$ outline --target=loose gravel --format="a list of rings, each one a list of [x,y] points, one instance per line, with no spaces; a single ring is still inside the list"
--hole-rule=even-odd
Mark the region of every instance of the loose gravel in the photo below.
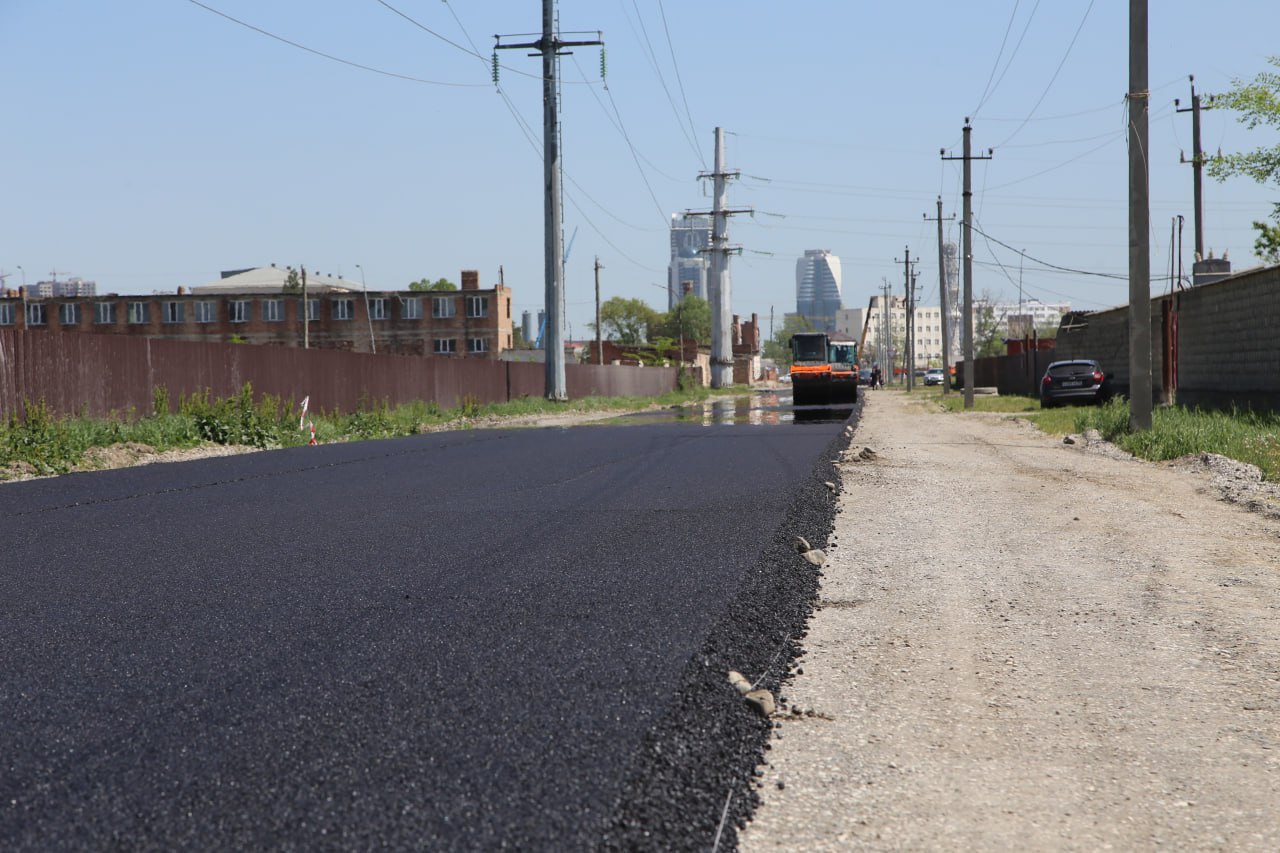
[[[761,804],[740,840],[744,851],[949,850],[1279,850],[1280,837],[1280,521],[1221,499],[1223,491],[1247,492],[1248,473],[1210,459],[1151,465],[1084,439],[1067,444],[1016,420],[927,411],[897,392],[871,393],[853,442],[871,455],[845,454],[839,517],[803,652],[781,689],[791,710],[760,767]]]

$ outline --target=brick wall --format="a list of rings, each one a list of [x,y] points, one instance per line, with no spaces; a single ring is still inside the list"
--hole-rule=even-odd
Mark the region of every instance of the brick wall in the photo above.
[[[364,293],[310,293],[314,316],[306,326],[310,348],[408,355],[433,355],[492,357],[513,346],[511,289],[498,284],[493,289],[439,292],[390,291]],[[302,347],[304,337],[301,294],[189,294],[88,297],[30,300],[13,297],[0,298],[0,324],[11,317],[12,327],[133,336],[170,340],[232,342]]]

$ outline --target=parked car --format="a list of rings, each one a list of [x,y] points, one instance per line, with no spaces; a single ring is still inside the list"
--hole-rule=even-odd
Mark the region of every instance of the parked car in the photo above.
[[[872,383],[872,369],[864,367],[859,370],[859,386],[871,387]]]
[[[1049,365],[1041,381],[1039,395],[1042,408],[1050,408],[1065,403],[1078,402],[1101,404],[1111,397],[1109,377],[1097,361],[1081,359],[1054,362]]]
[[[939,385],[943,385],[945,375],[942,368],[932,368],[926,371],[923,384],[926,386]]]

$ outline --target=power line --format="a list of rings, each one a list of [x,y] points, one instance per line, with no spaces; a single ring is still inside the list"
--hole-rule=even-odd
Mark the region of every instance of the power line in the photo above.
[[[971,111],[971,115],[977,115],[978,110],[985,104],[992,82],[1001,59],[1020,4],[1020,0],[1015,0],[998,52],[977,106]]]
[[[700,163],[705,164],[705,160],[694,139],[690,134],[692,128],[686,128],[665,79],[657,62],[656,55],[644,25],[643,18],[637,5],[636,0],[632,0],[632,5],[635,10],[640,31],[651,67],[658,79],[678,125],[684,137]],[[625,4],[620,1],[620,6],[629,25],[635,35],[635,26],[631,22],[631,16],[627,13]]]
[[[1009,245],[998,239],[983,232],[978,226],[971,224],[969,227],[984,237],[1018,254],[1026,259],[1050,268],[1082,275],[1086,275],[1112,279],[1128,280],[1128,276],[1088,271],[1070,268],[1041,260]]]
[[[664,32],[671,56],[673,67],[690,129],[696,139],[696,126],[692,117],[672,41],[662,0],[658,0],[658,5],[663,25]],[[699,161],[705,170],[707,165],[698,148]]]
[[[1091,0],[1062,58],[1040,97],[1030,111],[1026,119],[1001,143],[996,146],[998,148],[1006,144],[1019,133],[1034,114],[1050,91],[1066,62],[1084,26],[1096,0]]]
[[[996,81],[994,88],[998,88],[1006,75],[1023,42],[1037,11],[1041,0],[1037,0],[1029,15],[1013,51]]]
[[[464,88],[481,88],[488,84],[460,83],[424,79],[385,70],[348,60],[307,46],[278,35],[234,17],[197,0],[187,0],[192,4],[220,17],[265,36],[295,48],[337,63],[385,76],[410,82],[431,85]]]

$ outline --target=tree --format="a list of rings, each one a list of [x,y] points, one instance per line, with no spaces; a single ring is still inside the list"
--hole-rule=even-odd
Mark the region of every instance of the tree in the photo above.
[[[686,339],[696,340],[700,344],[710,344],[712,331],[711,309],[708,301],[690,293],[670,311],[660,316],[655,332],[675,340]]]
[[[282,292],[293,294],[299,294],[303,291],[298,271],[289,266]]]
[[[998,317],[995,311],[994,302],[989,293],[985,293],[974,303],[974,350],[975,358],[1003,355],[1005,348],[1000,332],[1005,328],[1005,317]]]
[[[785,317],[783,324],[763,346],[763,357],[774,361],[781,372],[790,369],[792,361],[790,342],[791,336],[798,332],[813,330],[812,324],[804,317],[798,314],[790,314]]]
[[[1222,106],[1240,112],[1239,121],[1251,130],[1263,125],[1270,125],[1280,130],[1280,73],[1260,72],[1251,82],[1235,79],[1231,90],[1215,98],[1215,106]],[[1221,155],[1209,161],[1209,174],[1220,181],[1233,176],[1244,175],[1262,184],[1273,182],[1280,184],[1280,143],[1269,146],[1263,146],[1250,151]],[[1271,217],[1275,224],[1255,221],[1252,226],[1260,233],[1254,245],[1255,252],[1260,259],[1269,264],[1280,264],[1280,204],[1275,204]],[[1280,69],[1280,55],[1267,58],[1270,64]]]
[[[409,286],[409,290],[418,292],[427,291],[454,291],[458,289],[456,285],[445,278],[440,278],[433,282],[425,278],[419,281],[411,282]]]
[[[623,345],[635,345],[645,343],[649,340],[650,331],[656,327],[661,315],[640,299],[629,299],[622,297],[613,297],[601,304],[600,315],[604,336],[610,340]],[[594,331],[596,324],[588,324]]]

